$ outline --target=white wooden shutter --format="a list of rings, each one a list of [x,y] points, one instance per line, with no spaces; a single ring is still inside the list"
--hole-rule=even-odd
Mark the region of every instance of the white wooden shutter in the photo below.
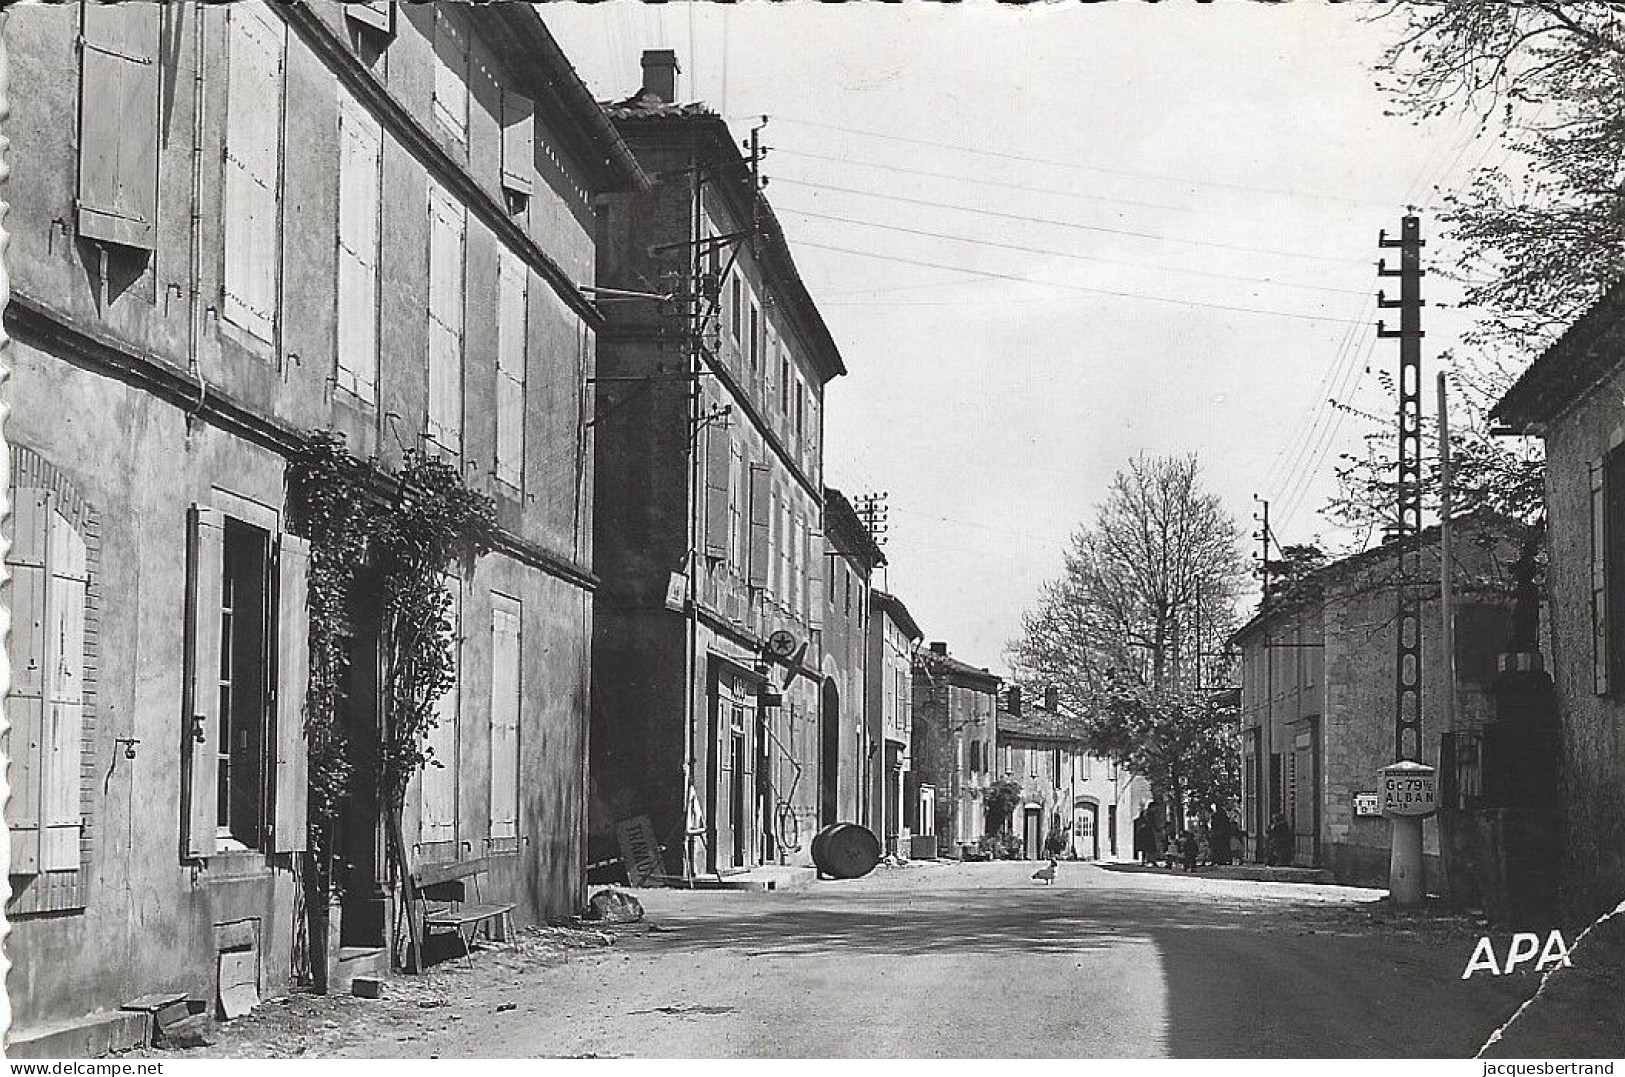
[[[749,586],[764,590],[769,583],[771,548],[770,538],[771,518],[771,473],[769,465],[753,463],[750,468],[749,528],[750,532],[749,569]]]
[[[207,858],[216,850],[218,773],[218,746],[221,694],[221,625],[224,564],[224,517],[218,510],[194,504],[189,515],[189,597],[186,639],[186,664],[183,757],[182,852],[186,858]]]
[[[308,755],[305,731],[305,708],[309,676],[309,619],[307,601],[310,548],[307,540],[285,532],[278,538],[278,612],[276,641],[278,678],[273,742],[275,746],[273,852],[303,851],[307,845]]]
[[[345,16],[352,21],[377,30],[385,34],[394,34],[394,4],[389,0],[347,0],[343,5]]]
[[[48,667],[46,617],[50,578],[47,565],[53,498],[48,490],[33,488],[14,489],[12,546],[5,559],[9,571],[12,626],[10,637],[11,690],[7,700],[7,756],[10,762],[11,797],[5,808],[11,839],[11,873],[30,874],[40,871],[41,819],[40,803],[43,786],[43,746],[46,735],[45,710],[46,672]]]
[[[534,105],[530,99],[506,89],[502,93],[502,140],[501,183],[508,190],[527,195],[533,193],[532,176],[535,171],[534,140]]]
[[[224,244],[224,317],[266,342],[273,339],[277,311],[279,171],[282,110],[282,64],[285,27],[259,3],[234,4],[228,15],[229,29],[223,216]]]
[[[79,868],[82,819],[82,781],[84,718],[83,682],[85,645],[85,605],[88,580],[84,542],[68,521],[56,511],[51,512],[47,564],[49,583],[46,604],[46,734],[43,740],[43,785],[41,803],[41,871]]]
[[[706,430],[706,454],[704,462],[704,544],[706,556],[713,558],[725,558],[728,549],[729,501],[729,470],[732,462],[731,431],[720,422],[713,422]]]
[[[457,836],[458,736],[460,715],[462,626],[461,581],[454,576],[444,579],[451,599],[447,614],[452,634],[452,685],[435,704],[435,723],[426,736],[429,759],[420,775],[419,841],[423,843],[455,841]]]
[[[808,608],[808,627],[813,630],[823,630],[826,599],[825,575],[828,562],[824,547],[824,534],[820,531],[813,531],[809,537]]]
[[[469,59],[467,38],[463,30],[450,16],[446,7],[437,5],[434,10],[433,46],[435,57],[435,71],[433,113],[459,142],[466,142],[469,105]]]
[[[497,839],[517,837],[518,779],[522,607],[518,601],[501,595],[493,595],[492,624],[492,691],[490,745],[490,837]]]
[[[526,339],[527,325],[527,269],[517,256],[503,247],[499,260],[499,291],[496,422],[496,475],[499,480],[515,487],[521,486],[524,444]]]
[[[460,451],[462,423],[463,337],[464,319],[464,238],[466,221],[464,208],[432,180],[429,189],[430,237],[428,435],[443,448],[454,453]]]
[[[378,304],[379,230],[382,132],[378,121],[361,105],[346,94],[341,102],[340,119],[338,266],[338,341],[337,374],[338,386],[369,402],[375,401],[378,364]]]
[[[83,4],[81,69],[78,201],[78,231],[81,237],[150,250],[154,247],[157,197],[158,99],[158,4]]]

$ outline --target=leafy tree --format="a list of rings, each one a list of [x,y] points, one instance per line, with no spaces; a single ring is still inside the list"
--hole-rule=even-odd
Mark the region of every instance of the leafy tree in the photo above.
[[[1444,220],[1464,248],[1457,265],[1468,303],[1487,312],[1476,338],[1527,349],[1529,336],[1551,337],[1625,273],[1625,175],[1625,2],[1571,2],[1567,0],[1412,0],[1387,7],[1379,17],[1403,20],[1404,28],[1381,64],[1379,78],[1405,113],[1428,118],[1454,110],[1477,110],[1485,127],[1498,126],[1511,151],[1495,164],[1480,167],[1466,189],[1446,197]]]
[[[1281,547],[1276,558],[1266,559],[1260,569],[1263,580],[1263,601],[1266,605],[1281,602],[1289,603],[1312,597],[1312,586],[1308,578],[1327,563],[1328,557],[1318,546],[1311,544],[1295,544]]]
[[[1112,757],[1179,803],[1193,792],[1211,798],[1234,783],[1224,776],[1235,770],[1234,717],[1228,718],[1202,680],[1201,652],[1212,652],[1236,625],[1236,605],[1246,573],[1238,526],[1215,496],[1202,490],[1196,456],[1152,459],[1138,457],[1117,474],[1092,523],[1076,531],[1060,577],[1043,588],[1038,605],[1024,617],[1025,634],[1009,648],[1018,681],[1056,686],[1064,712],[1073,715],[1080,735],[1096,753]]]
[[[1092,523],[1074,533],[1061,576],[1043,587],[1037,607],[1024,616],[1024,635],[1009,647],[1019,680],[1055,686],[1071,711],[1082,711],[1110,679],[1126,673],[1140,683],[1157,686],[1196,682],[1199,650],[1210,649],[1235,625],[1235,604],[1246,576],[1238,525],[1214,495],[1201,490],[1199,461],[1193,456],[1161,458],[1136,457],[1117,473]]]
[[[1008,779],[1002,779],[994,782],[985,789],[983,794],[985,829],[987,834],[998,834],[1004,830],[1016,807],[1022,802],[1022,788],[1019,783]]]

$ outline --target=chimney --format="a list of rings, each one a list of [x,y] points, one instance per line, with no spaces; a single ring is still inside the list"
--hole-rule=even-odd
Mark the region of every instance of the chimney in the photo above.
[[[940,656],[946,657],[948,653],[947,644],[943,641],[930,642],[929,648],[932,654]]]
[[[645,50],[642,55],[643,92],[658,97],[662,102],[671,103],[675,101],[676,87],[676,77],[680,70],[675,51],[665,49],[661,50]]]
[[[1007,710],[1011,715],[1019,717],[1022,712],[1022,695],[1020,685],[1013,685],[1008,689],[1007,698]]]
[[[1053,713],[1058,711],[1058,688],[1052,685],[1045,688],[1044,697],[1044,709]]]

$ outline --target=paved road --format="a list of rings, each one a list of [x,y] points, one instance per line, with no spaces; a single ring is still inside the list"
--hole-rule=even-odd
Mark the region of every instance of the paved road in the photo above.
[[[878,872],[868,879],[779,893],[641,892],[657,932],[626,938],[561,966],[522,971],[498,984],[472,982],[444,1015],[398,1038],[328,1043],[333,1053],[376,1056],[935,1057],[1469,1057],[1535,988],[1533,977],[1460,979],[1477,934],[1463,925],[1383,919],[1368,908],[1379,892],[1338,887],[1229,881],[1064,863],[1058,884],[1047,888],[1030,881],[1031,863],[917,866]]]

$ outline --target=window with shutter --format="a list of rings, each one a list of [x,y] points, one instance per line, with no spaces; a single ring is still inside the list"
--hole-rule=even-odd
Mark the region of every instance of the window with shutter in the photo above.
[[[744,517],[742,506],[746,484],[743,448],[737,443],[730,441],[731,457],[729,471],[728,506],[728,562],[734,572],[743,575],[746,540],[743,524]]]
[[[504,247],[499,258],[499,301],[497,366],[496,479],[516,489],[522,486],[524,445],[526,344],[527,324],[527,269],[517,256]]]
[[[378,364],[379,275],[382,135],[379,123],[361,104],[346,95],[340,109],[338,268],[338,328],[337,387],[367,402],[375,402]]]
[[[434,62],[433,114],[458,143],[466,143],[469,106],[469,42],[464,28],[458,24],[447,7],[437,4],[434,10]]]
[[[458,752],[461,692],[461,652],[462,634],[461,581],[454,577],[447,577],[444,582],[451,599],[447,614],[452,636],[452,655],[451,685],[435,704],[435,721],[425,737],[428,759],[420,773],[419,843],[424,844],[457,841],[457,794],[459,775],[459,756]]]
[[[49,489],[23,487],[14,489],[13,544],[7,555],[13,623],[10,651],[14,677],[7,708],[10,723],[5,752],[11,763],[12,796],[7,808],[11,845],[11,872],[16,875],[71,871],[79,868],[83,808],[81,774],[84,746],[85,619],[88,587],[87,553],[83,538],[61,511],[56,494]]]
[[[518,834],[519,719],[521,699],[522,607],[517,599],[492,593],[492,695],[490,715],[490,840],[496,845],[516,839]]]
[[[159,10],[157,4],[82,4],[79,165],[77,202],[80,237],[152,251],[155,239],[157,173],[159,66],[158,58]]]
[[[729,429],[720,422],[713,422],[705,429],[705,458],[703,462],[704,498],[704,540],[705,556],[720,560],[727,555],[729,515],[729,470],[732,460],[731,435]]]
[[[750,467],[750,528],[749,585],[759,590],[768,588],[770,580],[771,531],[772,521],[771,484],[771,470],[768,464],[753,463]]]
[[[534,104],[530,99],[505,88],[502,92],[502,112],[501,183],[510,192],[526,196],[532,194],[535,169],[534,132]]]
[[[461,450],[464,317],[464,248],[466,224],[465,208],[431,179],[429,189],[430,241],[430,268],[428,322],[428,438],[441,449],[455,456]]]
[[[224,258],[223,317],[263,341],[272,342],[276,325],[279,266],[279,167],[281,151],[282,81],[285,28],[260,2],[235,4],[228,13],[227,102],[222,206]]]
[[[823,532],[814,530],[809,537],[808,607],[808,625],[810,630],[822,630],[824,626],[825,604],[825,572],[828,559],[825,554]]]
[[[294,851],[304,848],[306,754],[303,743],[303,691],[308,677],[308,618],[305,593],[308,574],[308,545],[296,536],[273,534],[206,506],[193,506],[189,520],[185,687],[186,699],[182,762],[182,858],[204,860],[221,848],[266,849],[268,832],[273,838],[272,851]]]
[[[1612,450],[1607,456],[1604,494],[1607,506],[1607,518],[1604,526],[1606,607],[1611,613],[1606,619],[1608,680],[1613,690],[1625,683],[1625,617],[1618,616],[1618,611],[1625,610],[1625,445]]]
[[[749,372],[752,386],[754,386],[759,374],[761,362],[760,347],[760,333],[761,313],[758,304],[753,300],[749,308],[748,339],[747,345],[749,360]]]

